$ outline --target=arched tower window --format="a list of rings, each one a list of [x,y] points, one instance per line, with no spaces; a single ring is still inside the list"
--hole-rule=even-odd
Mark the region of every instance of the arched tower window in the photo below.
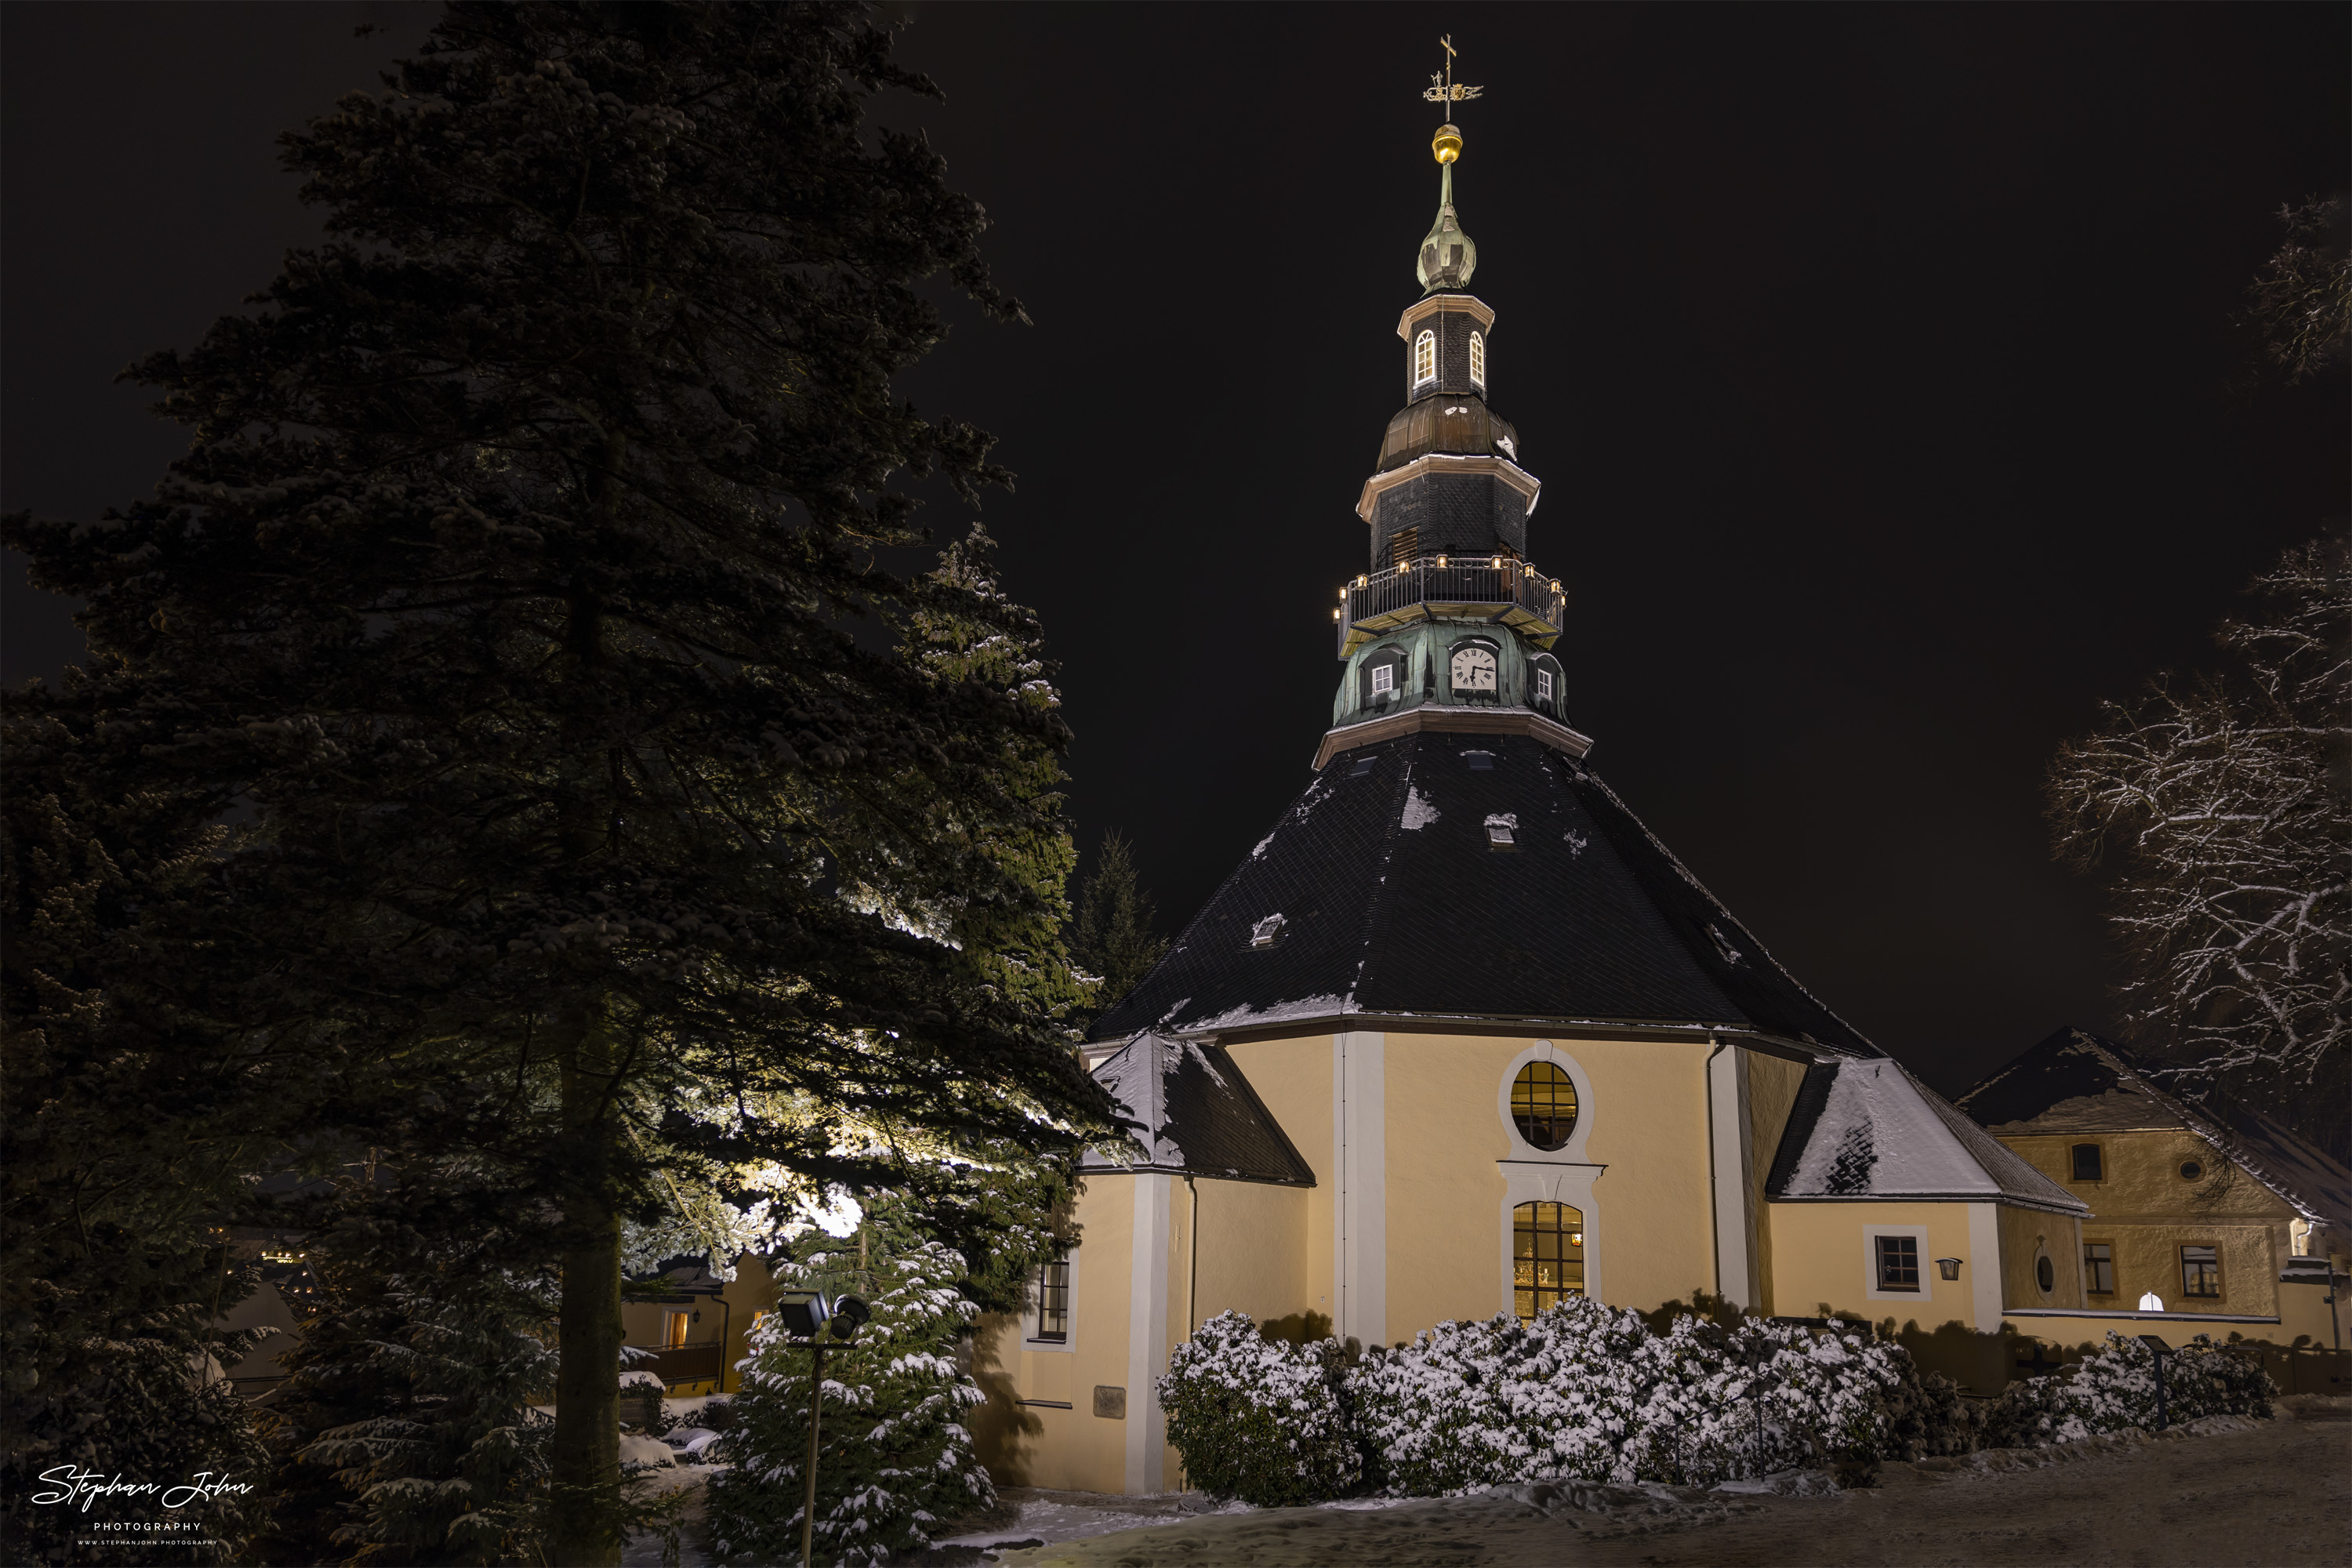
[[[1584,1295],[1583,1217],[1580,1210],[1568,1205],[1538,1202],[1515,1205],[1513,1276],[1516,1316],[1522,1321],[1531,1321],[1537,1314],[1571,1296]]]
[[[1416,386],[1436,379],[1436,342],[1433,331],[1424,329],[1414,341],[1414,382]]]
[[[1481,332],[1474,330],[1469,338],[1469,373],[1472,383],[1483,390],[1486,384],[1486,343]]]
[[[1534,1061],[1522,1068],[1512,1083],[1511,1116],[1521,1136],[1534,1148],[1550,1152],[1564,1148],[1572,1134],[1579,1112],[1575,1089],[1568,1074],[1551,1061]]]

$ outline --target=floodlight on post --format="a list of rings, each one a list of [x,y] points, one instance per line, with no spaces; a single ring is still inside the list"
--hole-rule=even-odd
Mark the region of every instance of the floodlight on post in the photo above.
[[[870,1306],[860,1298],[844,1295],[831,1300],[815,1291],[788,1291],[781,1297],[776,1310],[787,1332],[812,1351],[810,1426],[804,1474],[803,1516],[801,1548],[802,1568],[813,1568],[813,1539],[821,1428],[822,1362],[825,1345],[820,1331],[829,1330],[832,1339],[850,1341],[860,1327],[873,1317]]]
[[[1955,1281],[1958,1279],[1962,1258],[1947,1257],[1935,1259],[1942,1279],[1948,1281]]]

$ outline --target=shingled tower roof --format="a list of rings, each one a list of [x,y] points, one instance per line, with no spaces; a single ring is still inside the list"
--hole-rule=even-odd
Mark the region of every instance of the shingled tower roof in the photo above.
[[[1426,289],[1401,316],[1407,404],[1390,422],[1357,507],[1368,528],[1368,568],[1341,588],[1332,616],[1343,675],[1311,784],[1198,914],[1150,977],[1097,1021],[1097,1038],[1411,1019],[1481,1021],[1771,1037],[1817,1058],[1882,1054],[1792,978],[1591,772],[1567,709],[1567,671],[1552,650],[1566,625],[1567,586],[1529,560],[1528,535],[1541,484],[1525,467],[1518,430],[1488,407],[1496,310],[1463,290],[1476,256],[1459,231],[1451,175],[1463,137],[1450,120],[1432,143],[1443,170],[1440,224],[1424,246],[1419,276]],[[1446,86],[1447,108],[1477,91]]]

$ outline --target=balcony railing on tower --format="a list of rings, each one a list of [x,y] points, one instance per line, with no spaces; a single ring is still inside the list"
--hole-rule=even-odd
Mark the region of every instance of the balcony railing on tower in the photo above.
[[[1360,575],[1341,590],[1335,616],[1340,658],[1390,629],[1427,618],[1476,619],[1511,627],[1548,649],[1563,631],[1566,596],[1562,584],[1527,562],[1507,554],[1472,556],[1433,554],[1421,556],[1388,569]]]

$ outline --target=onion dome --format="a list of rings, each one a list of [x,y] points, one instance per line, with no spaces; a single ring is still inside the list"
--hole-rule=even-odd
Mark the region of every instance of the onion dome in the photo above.
[[[1416,271],[1425,293],[1459,290],[1467,287],[1476,264],[1476,246],[1460,227],[1452,197],[1451,174],[1463,145],[1459,131],[1451,122],[1441,127],[1433,141],[1433,153],[1441,166],[1441,205],[1433,227],[1421,246]]]

